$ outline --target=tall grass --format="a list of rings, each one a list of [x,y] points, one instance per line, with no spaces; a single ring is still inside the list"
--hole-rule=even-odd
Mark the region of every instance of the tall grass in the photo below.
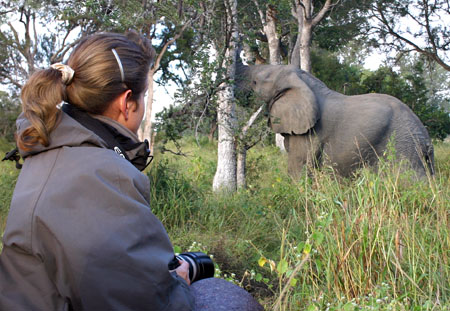
[[[403,310],[447,310],[450,306],[450,268],[449,261],[450,239],[449,212],[450,198],[449,183],[450,161],[450,146],[443,144],[436,146],[437,176],[433,179],[415,181],[412,175],[399,169],[399,165],[383,162],[378,172],[366,169],[349,179],[340,178],[327,169],[313,171],[294,181],[285,174],[285,159],[276,149],[269,147],[251,150],[249,154],[248,188],[228,197],[212,194],[211,183],[214,172],[215,145],[196,148],[188,139],[184,147],[190,154],[189,158],[165,156],[163,161],[156,161],[150,173],[154,185],[152,189],[153,209],[164,222],[175,244],[186,249],[194,240],[203,244],[215,257],[225,272],[236,274],[235,281],[248,289],[263,303],[267,310]]]
[[[15,163],[8,161],[0,162],[0,237],[2,236],[6,225],[7,214],[9,210],[9,206],[11,199],[13,191],[19,172],[15,167]],[[0,161],[6,153],[14,148],[14,144],[7,141],[0,137]],[[0,251],[2,246],[0,242]]]
[[[267,310],[450,310],[450,234],[449,217],[450,195],[450,144],[440,144],[435,146],[437,174],[435,178],[417,181],[394,165],[383,163],[378,171],[362,170],[352,178],[340,178],[327,168],[313,171],[294,181],[286,173],[286,159],[277,149],[269,146],[250,149],[248,156],[247,188],[229,196],[214,194],[211,187],[216,161],[216,145],[203,141],[201,146],[197,146],[194,139],[186,138],[182,145],[187,158],[168,154],[156,154],[155,161],[147,172],[152,184],[151,190],[152,210],[161,219],[178,250],[197,249],[213,254],[221,270],[221,276],[243,286],[259,300]],[[0,165],[2,232],[4,228],[3,221],[17,175],[13,163]]]

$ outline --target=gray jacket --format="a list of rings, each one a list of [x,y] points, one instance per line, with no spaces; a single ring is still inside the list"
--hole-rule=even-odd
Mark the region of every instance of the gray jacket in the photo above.
[[[172,247],[165,229],[149,208],[149,179],[128,162],[113,151],[105,148],[105,144],[100,138],[62,112],[61,121],[51,135],[51,143],[49,147],[37,146],[29,153],[20,151],[25,160],[15,188],[3,240],[3,251],[0,257],[0,310],[164,310],[192,310],[193,300],[188,284],[173,272],[168,272],[168,263],[174,256]],[[24,129],[28,121],[22,118],[17,122],[19,131]]]

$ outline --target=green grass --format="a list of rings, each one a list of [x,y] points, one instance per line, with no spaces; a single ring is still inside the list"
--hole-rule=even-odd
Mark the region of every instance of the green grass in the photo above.
[[[7,215],[15,183],[16,183],[19,172],[15,167],[15,163],[10,161],[2,161],[0,164],[0,237],[5,229]],[[13,149],[14,148],[14,144],[8,142],[2,138],[0,138],[0,159],[3,159],[5,153]],[[2,245],[0,242],[0,250]]]
[[[450,144],[439,144],[435,146],[437,176],[433,179],[415,183],[407,173],[402,173],[394,166],[383,164],[378,173],[363,169],[353,178],[343,179],[336,176],[326,168],[321,171],[315,171],[295,182],[286,174],[286,159],[276,148],[269,146],[251,148],[248,157],[248,188],[230,196],[213,194],[211,185],[216,163],[216,145],[202,139],[199,147],[192,138],[186,138],[181,144],[188,157],[175,156],[168,153],[157,154],[148,174],[152,183],[151,194],[153,211],[162,220],[177,250],[200,250],[213,254],[221,276],[243,286],[261,302],[267,310],[450,310],[450,227],[449,223],[450,189]],[[1,163],[2,196],[1,215],[3,220],[17,175],[13,165]]]

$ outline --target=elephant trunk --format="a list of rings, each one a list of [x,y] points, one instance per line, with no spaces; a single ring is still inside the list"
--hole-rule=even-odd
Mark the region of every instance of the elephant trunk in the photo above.
[[[241,60],[242,59],[238,58],[236,66],[236,73],[235,80],[236,90],[239,92],[249,92],[251,91],[251,87],[250,80],[252,79],[249,79],[250,70],[249,66],[244,65]]]

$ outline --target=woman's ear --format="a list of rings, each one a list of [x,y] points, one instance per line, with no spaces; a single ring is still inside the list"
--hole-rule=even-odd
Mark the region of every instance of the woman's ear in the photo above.
[[[128,120],[129,114],[130,109],[133,109],[134,102],[130,100],[131,98],[132,92],[131,90],[127,90],[120,95],[119,94],[118,101],[119,109],[122,115],[125,120]]]

